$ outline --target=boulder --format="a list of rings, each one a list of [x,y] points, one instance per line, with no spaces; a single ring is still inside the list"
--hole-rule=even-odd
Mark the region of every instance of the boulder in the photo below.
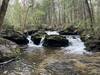
[[[31,40],[35,43],[33,44],[39,45],[42,38],[43,37],[46,35],[48,35],[43,31],[38,31],[38,32],[32,35]]]
[[[67,40],[65,36],[57,35],[47,35],[44,40],[43,46],[46,47],[64,47],[69,45],[69,41]]]
[[[87,40],[85,43],[85,44],[87,48],[86,49],[90,51],[93,51],[100,52],[100,40],[95,40],[97,39],[93,40]]]
[[[60,31],[59,34],[62,35],[80,35],[76,32],[73,32],[65,30],[64,31]]]
[[[96,52],[100,52],[100,41],[99,37],[93,36],[95,35],[85,34],[81,34],[81,36],[82,42],[83,40],[86,47],[86,50]]]
[[[78,29],[72,26],[69,26],[68,28],[59,32],[60,35],[79,35],[79,32],[76,30]]]
[[[0,63],[5,62],[3,61],[7,61],[19,55],[20,55],[21,51],[21,50],[18,45],[13,42],[10,41],[2,38],[0,38]]]
[[[24,32],[25,37],[26,36],[34,34],[39,31],[37,30],[32,30]]]
[[[0,33],[1,38],[2,37],[9,40],[14,42],[18,44],[19,45],[24,45],[28,44],[29,41],[27,39],[24,35],[19,32],[17,32],[13,30],[7,30]]]

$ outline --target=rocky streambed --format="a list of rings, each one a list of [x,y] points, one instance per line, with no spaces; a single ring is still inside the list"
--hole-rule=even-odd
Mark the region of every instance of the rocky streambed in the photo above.
[[[23,34],[18,32],[15,35],[15,32],[13,33],[7,31],[7,34],[3,32],[1,35],[0,44],[0,75],[100,75],[100,53],[98,52],[89,52],[85,50],[86,46],[85,45],[82,41],[80,36],[75,34],[78,34],[77,32],[73,32],[73,31],[69,33],[65,32],[62,31],[58,33],[57,31],[35,31],[37,30],[29,32]],[[66,35],[64,34],[68,34],[69,35]],[[73,34],[75,35],[71,35]]]

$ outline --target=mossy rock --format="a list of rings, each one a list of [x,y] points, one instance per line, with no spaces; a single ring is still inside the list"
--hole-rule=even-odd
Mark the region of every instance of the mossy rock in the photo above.
[[[6,31],[2,31],[0,34],[0,36],[4,38],[14,42],[20,45],[24,45],[28,44],[29,41],[27,39],[22,33],[12,30],[4,30]]]
[[[78,29],[73,26],[70,26],[64,30],[60,31],[59,30],[59,34],[64,35],[79,35]]]
[[[34,33],[38,32],[38,30],[30,30],[23,33],[25,36],[36,34]]]
[[[100,40],[94,39],[96,40],[87,40],[85,43],[85,44],[87,48],[87,50],[92,51],[100,52]]]
[[[46,47],[64,47],[69,45],[69,41],[67,40],[65,36],[59,35],[47,35],[44,40],[43,46]]]
[[[35,43],[33,44],[39,45],[42,38],[43,37],[47,35],[45,32],[46,31],[38,31],[38,32],[32,35],[31,40]]]
[[[7,61],[9,59],[7,58],[12,58],[20,55],[21,54],[21,50],[18,45],[13,42],[10,41],[2,38],[0,38],[0,61]]]

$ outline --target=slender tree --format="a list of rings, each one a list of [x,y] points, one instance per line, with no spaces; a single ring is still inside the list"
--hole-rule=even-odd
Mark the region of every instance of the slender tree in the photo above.
[[[0,8],[0,32],[1,30],[1,29],[3,22],[7,9],[9,1],[10,0],[3,0],[2,3],[2,4]]]
[[[92,7],[90,7],[88,0],[85,0],[86,6],[87,6],[87,10],[89,14],[91,25],[90,23],[91,29],[94,33],[93,23],[94,25],[94,18],[93,11],[92,9],[91,11]],[[91,5],[91,0],[90,3]]]

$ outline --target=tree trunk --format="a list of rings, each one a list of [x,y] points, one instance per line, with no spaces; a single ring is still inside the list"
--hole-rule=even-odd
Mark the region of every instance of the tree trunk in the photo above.
[[[94,20],[92,12],[88,2],[88,0],[85,0],[85,2],[87,6],[87,8],[89,15],[91,23],[90,27],[91,25],[91,29],[93,32],[94,34],[94,27],[93,29],[94,21]]]
[[[0,8],[0,32],[1,30],[1,29],[3,22],[7,9],[9,1],[10,0],[3,0],[2,3],[2,4]]]

